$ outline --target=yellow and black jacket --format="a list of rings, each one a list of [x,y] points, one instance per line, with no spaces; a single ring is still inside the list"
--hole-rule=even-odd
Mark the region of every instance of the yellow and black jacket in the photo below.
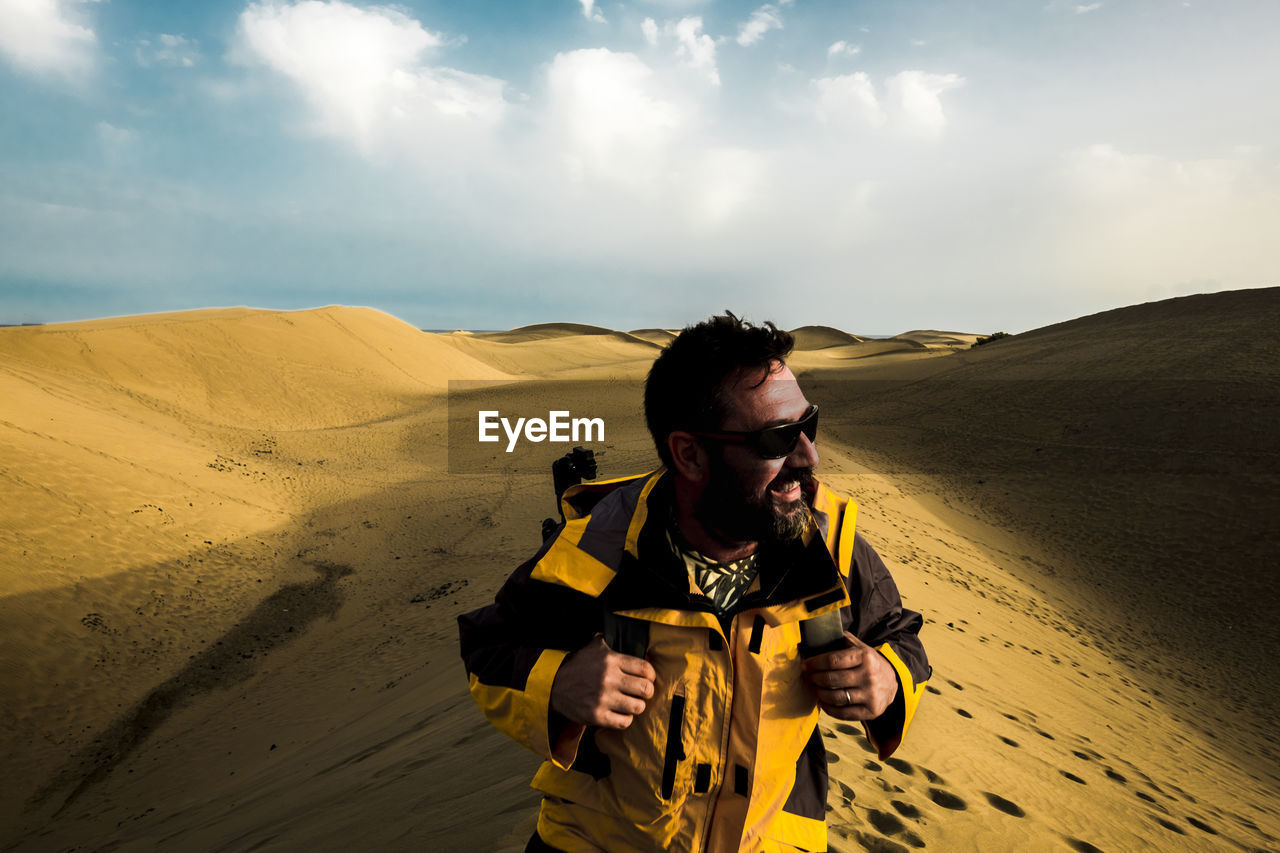
[[[921,615],[903,608],[895,583],[875,551],[853,530],[857,506],[816,483],[810,495],[814,522],[799,542],[761,547],[758,577],[729,615],[721,619],[693,584],[684,563],[672,552],[664,533],[671,497],[670,478],[662,471],[640,477],[574,487],[562,503],[567,521],[533,558],[513,573],[490,606],[459,616],[461,647],[473,696],[493,725],[546,759],[531,783],[545,795],[537,826],[542,841],[564,851],[826,851],[827,760],[818,726],[819,708],[801,677],[801,622],[837,611],[845,628],[885,656],[897,672],[900,691],[887,712],[863,728],[883,759],[895,750],[907,728],[931,671],[918,637]],[[548,713],[551,687],[561,660],[599,634],[617,650],[646,657],[657,671],[655,696],[625,731],[557,726]]]

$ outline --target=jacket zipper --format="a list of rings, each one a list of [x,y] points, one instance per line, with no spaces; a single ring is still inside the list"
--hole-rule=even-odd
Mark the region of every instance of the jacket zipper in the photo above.
[[[719,752],[719,771],[717,783],[707,793],[708,809],[704,817],[705,825],[698,850],[707,850],[713,830],[712,822],[728,770],[728,750],[735,692],[735,649],[737,641],[737,632],[738,614],[732,618],[730,629],[725,637],[724,652],[728,659],[727,676],[726,680],[727,694],[724,710]]]
[[[673,794],[677,762],[686,758],[683,748],[682,731],[685,704],[685,697],[681,695],[675,695],[672,699],[665,754],[661,793],[664,800],[670,800]]]

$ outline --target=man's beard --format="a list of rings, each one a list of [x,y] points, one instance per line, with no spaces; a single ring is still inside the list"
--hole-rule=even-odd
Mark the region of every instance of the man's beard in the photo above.
[[[808,485],[814,480],[812,468],[784,468],[758,496],[750,494],[735,470],[728,465],[719,454],[711,453],[710,478],[695,507],[695,516],[705,529],[726,543],[758,542],[784,542],[798,539],[808,525],[811,515],[805,496]],[[784,491],[797,481],[802,486],[800,498],[779,504],[770,495],[773,488]]]

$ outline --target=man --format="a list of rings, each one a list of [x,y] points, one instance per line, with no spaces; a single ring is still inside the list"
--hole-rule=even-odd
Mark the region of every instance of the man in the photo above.
[[[546,759],[532,783],[544,796],[530,851],[826,851],[826,753],[818,726],[820,713],[860,723],[882,758],[895,751],[931,673],[918,634],[922,617],[903,608],[895,584],[874,549],[854,531],[856,507],[815,480],[817,416],[785,363],[793,338],[770,323],[757,328],[728,313],[686,329],[657,357],[645,387],[645,415],[664,467],[646,476],[570,488],[563,501],[566,524],[508,579],[492,605],[459,617],[462,646],[473,696],[494,725]]]

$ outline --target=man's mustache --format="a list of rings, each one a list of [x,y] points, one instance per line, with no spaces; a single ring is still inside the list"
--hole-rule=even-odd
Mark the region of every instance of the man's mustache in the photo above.
[[[769,485],[769,489],[781,491],[792,484],[797,483],[803,488],[807,488],[815,479],[812,467],[806,466],[784,470],[779,473]]]

